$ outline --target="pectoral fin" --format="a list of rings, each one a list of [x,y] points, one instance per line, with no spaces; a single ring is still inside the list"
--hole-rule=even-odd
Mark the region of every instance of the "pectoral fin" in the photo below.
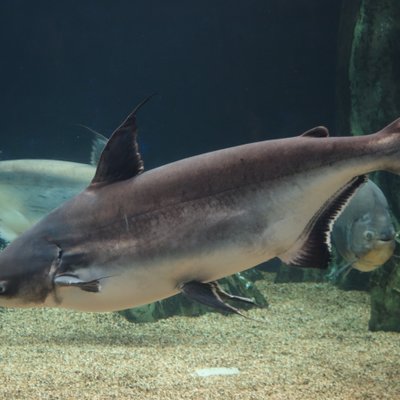
[[[81,280],[78,276],[70,274],[64,274],[55,276],[54,280],[54,284],[59,287],[77,287],[84,291],[96,293],[100,291],[101,289],[100,281],[97,279],[89,281],[85,281]]]
[[[223,291],[217,282],[204,283],[196,281],[191,281],[183,284],[180,288],[184,295],[193,300],[222,312],[235,313],[245,317],[238,309],[224,302],[223,300],[232,300],[242,302],[249,304],[256,305],[254,301],[248,298],[233,295]]]

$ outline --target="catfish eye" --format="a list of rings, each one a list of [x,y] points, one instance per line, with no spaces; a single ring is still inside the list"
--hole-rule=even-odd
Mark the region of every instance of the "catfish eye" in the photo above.
[[[7,281],[0,281],[0,295],[5,294],[7,289]]]

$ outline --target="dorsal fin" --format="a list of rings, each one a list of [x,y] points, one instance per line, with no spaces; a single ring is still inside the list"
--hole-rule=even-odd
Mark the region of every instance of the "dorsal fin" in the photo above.
[[[315,127],[307,131],[300,135],[300,136],[305,137],[314,137],[318,138],[329,137],[329,132],[327,128],[323,126],[317,126],[319,127]]]
[[[285,262],[291,265],[305,268],[310,267],[315,268],[326,269],[329,263],[331,246],[330,241],[330,234],[334,222],[344,208],[353,196],[358,188],[366,182],[368,178],[364,175],[354,178],[339,190],[329,199],[325,203],[314,216],[307,225],[294,247],[287,252],[279,257]]]
[[[99,184],[108,184],[132,178],[144,171],[143,162],[140,155],[137,139],[136,113],[140,107],[146,103],[150,98],[149,96],[139,104],[128,116],[125,120],[113,133],[106,145],[100,157],[95,175],[90,185]]]

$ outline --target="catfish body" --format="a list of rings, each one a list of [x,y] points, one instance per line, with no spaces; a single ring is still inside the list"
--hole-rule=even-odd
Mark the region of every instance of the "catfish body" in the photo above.
[[[400,172],[400,120],[396,121],[377,134],[360,137],[328,138],[326,128],[315,128],[299,137],[259,142],[209,153],[179,161],[145,172],[136,141],[136,122],[134,113],[113,133],[102,154],[94,179],[87,189],[61,206],[19,237],[0,254],[0,306],[56,306],[91,311],[107,311],[124,309],[144,304],[176,294],[189,282],[209,282],[252,267],[275,256],[293,265],[326,268],[329,260],[329,235],[333,222],[346,203],[365,181],[364,173],[382,169]]]

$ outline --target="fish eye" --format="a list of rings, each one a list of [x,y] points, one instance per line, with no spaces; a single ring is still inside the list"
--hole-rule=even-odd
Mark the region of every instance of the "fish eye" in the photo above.
[[[373,232],[369,231],[367,231],[364,233],[364,237],[367,241],[371,241],[372,240],[374,236]]]
[[[0,281],[0,295],[5,294],[7,289],[7,281]]]

